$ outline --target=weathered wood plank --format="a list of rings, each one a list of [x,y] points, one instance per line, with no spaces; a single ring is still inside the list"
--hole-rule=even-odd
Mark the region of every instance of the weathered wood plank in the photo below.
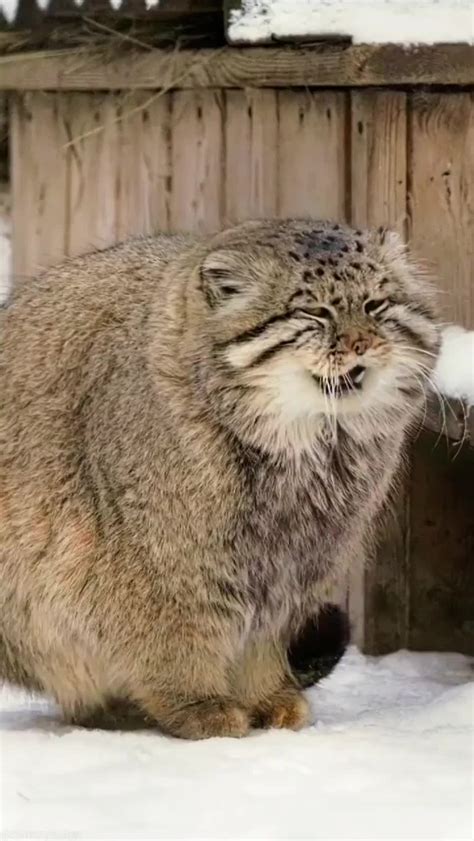
[[[118,199],[118,239],[122,240],[129,236],[169,230],[170,224],[171,154],[170,141],[170,104],[171,94],[161,96],[157,94],[151,96],[149,92],[135,92],[121,103],[122,118],[119,124],[119,171],[120,187]]]
[[[368,90],[352,92],[351,125],[351,216],[353,225],[371,227],[386,224],[399,230],[402,235],[405,231],[406,211],[406,94],[402,92],[391,92]]]
[[[357,607],[358,615],[362,616],[363,632],[359,630],[359,637],[362,637],[364,650],[371,654],[377,655],[407,647],[409,635],[410,563],[409,522],[410,500],[408,489],[408,475],[400,478],[400,485],[394,493],[390,508],[380,528],[375,554],[365,571],[363,588],[359,596],[363,601],[364,609]],[[350,604],[359,593],[350,591]]]
[[[404,235],[406,212],[406,94],[402,92],[370,91],[355,91],[351,95],[351,219],[354,226],[367,227],[385,224],[398,229]],[[359,580],[352,580],[349,597],[349,610],[357,642],[371,653],[381,653],[405,646],[408,638],[407,590],[408,586],[408,559],[406,539],[408,501],[404,481],[396,494],[373,560]]]
[[[277,98],[275,91],[267,90],[258,90],[236,91],[231,90],[225,93],[225,223],[231,223],[250,218],[274,217],[277,212],[277,167],[278,163],[277,132],[278,123]]]
[[[472,480],[474,473],[474,449],[465,445],[461,451],[431,433],[423,433],[417,443],[412,469],[410,530],[411,534],[410,595],[409,610],[410,614],[408,647],[421,650],[450,650],[474,654],[474,622],[472,592],[473,583],[472,560],[474,556],[474,507],[472,503]]]
[[[11,142],[13,261],[14,283],[21,282],[22,277],[36,274],[41,270],[61,260],[67,253],[67,236],[69,221],[67,202],[68,156],[64,148],[67,138],[61,112],[61,95],[35,93],[15,96],[11,101]]]
[[[400,85],[469,85],[474,83],[474,47],[460,44],[415,47],[410,49],[395,45],[363,45],[289,49],[281,48],[231,48],[173,51],[155,50],[144,53],[126,53],[110,61],[101,52],[69,50],[13,54],[0,59],[0,88],[12,90],[121,90],[133,88],[258,87],[276,87]]]
[[[172,188],[170,204],[170,226],[173,231],[209,232],[219,229],[223,216],[223,147],[222,98],[220,94],[209,91],[183,91],[172,94],[171,138],[172,158]]]
[[[69,225],[67,251],[72,257],[97,248],[104,248],[118,242],[118,206],[120,191],[120,133],[119,125],[120,115],[116,96],[103,94],[76,94],[63,97],[63,119],[69,140],[68,152],[70,160],[69,187]]]
[[[279,183],[278,212],[280,216],[307,216],[343,220],[346,214],[345,139],[346,95],[339,92],[305,92],[283,91],[278,93],[279,107],[279,135],[278,144],[279,160],[278,173]]]
[[[410,240],[414,250],[434,274],[443,293],[440,301],[445,317],[469,327],[474,327],[474,247],[473,224],[474,190],[474,97],[472,93],[452,92],[445,94],[426,93],[413,95],[411,101],[411,117],[409,123],[409,182],[410,186],[409,205]]]

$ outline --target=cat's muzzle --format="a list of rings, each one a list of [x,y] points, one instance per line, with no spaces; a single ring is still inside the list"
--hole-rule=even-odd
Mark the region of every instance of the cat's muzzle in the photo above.
[[[323,393],[335,397],[341,397],[361,390],[366,372],[366,368],[361,365],[357,365],[337,377],[325,377],[312,374],[313,378]]]

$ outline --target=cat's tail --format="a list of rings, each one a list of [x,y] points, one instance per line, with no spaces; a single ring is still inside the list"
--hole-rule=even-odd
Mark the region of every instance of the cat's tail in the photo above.
[[[313,685],[329,675],[342,657],[350,641],[350,624],[346,612],[339,606],[332,604],[325,604],[318,614],[310,618],[288,650],[288,659],[294,676],[301,687],[306,688]]]

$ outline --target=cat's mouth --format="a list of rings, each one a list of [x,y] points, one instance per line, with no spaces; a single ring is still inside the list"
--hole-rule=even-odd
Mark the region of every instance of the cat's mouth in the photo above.
[[[341,397],[361,390],[367,369],[361,365],[357,365],[338,377],[324,377],[313,374],[313,378],[322,392],[329,396]]]

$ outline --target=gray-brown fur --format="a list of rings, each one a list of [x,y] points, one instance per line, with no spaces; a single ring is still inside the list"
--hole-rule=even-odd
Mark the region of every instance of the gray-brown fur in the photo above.
[[[248,223],[206,239],[163,236],[138,240],[66,263],[23,287],[3,314],[0,377],[0,677],[53,694],[70,720],[82,721],[111,704],[131,703],[165,731],[186,738],[245,734],[252,724],[297,727],[306,722],[307,705],[290,673],[285,652],[291,638],[325,600],[332,584],[365,555],[374,520],[388,493],[409,430],[417,425],[423,406],[423,385],[437,353],[438,335],[429,290],[394,235],[304,221]],[[336,376],[362,361],[367,367],[363,388],[340,398],[331,394]],[[386,311],[366,314],[364,300],[390,299]]]

